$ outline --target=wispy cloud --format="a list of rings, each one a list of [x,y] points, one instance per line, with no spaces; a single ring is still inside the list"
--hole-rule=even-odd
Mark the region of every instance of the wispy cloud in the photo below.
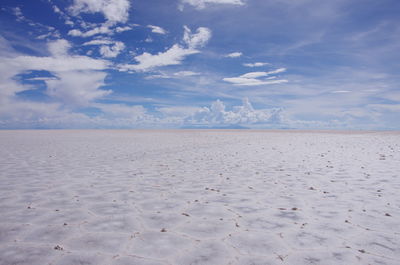
[[[168,32],[164,29],[158,26],[150,25],[146,26],[149,28],[150,28],[153,33],[162,34],[163,34],[163,35],[167,33]]]
[[[243,66],[250,67],[260,67],[264,66],[269,65],[269,63],[263,62],[257,62],[255,63],[244,63]]]
[[[231,58],[237,58],[242,56],[243,55],[242,52],[233,52],[231,53],[230,53],[224,56],[224,57]]]
[[[267,85],[285,83],[289,81],[285,79],[276,79],[276,77],[271,75],[284,72],[287,70],[284,68],[280,68],[275,70],[267,72],[251,72],[235,77],[223,78],[224,81],[231,83],[237,86],[254,86]]]
[[[151,54],[146,52],[140,55],[135,56],[134,58],[139,64],[123,64],[118,66],[121,71],[147,71],[152,70],[158,67],[173,65],[180,65],[187,56],[201,52],[197,49],[204,46],[208,41],[211,37],[211,31],[207,28],[201,27],[197,29],[196,33],[192,33],[188,27],[184,26],[184,33],[183,42],[185,43],[185,47],[179,44],[175,44],[165,52],[160,52],[157,54]]]
[[[190,5],[197,9],[204,9],[207,5],[214,4],[223,4],[236,5],[240,6],[246,4],[241,0],[181,0],[179,7],[180,10],[183,10],[184,5]]]

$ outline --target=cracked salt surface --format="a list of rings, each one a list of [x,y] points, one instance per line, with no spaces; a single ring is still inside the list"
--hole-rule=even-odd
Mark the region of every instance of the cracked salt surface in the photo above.
[[[400,174],[400,134],[384,132],[356,132],[224,131],[126,131],[99,130],[95,131],[0,131],[0,265],[72,265],[79,264],[92,265],[233,264],[243,265],[302,264],[400,264]]]

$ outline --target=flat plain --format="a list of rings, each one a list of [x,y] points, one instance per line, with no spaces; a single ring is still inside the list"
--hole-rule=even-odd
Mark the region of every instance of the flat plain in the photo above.
[[[275,131],[228,130],[38,130],[34,131],[0,131],[0,265],[30,264],[88,265],[229,264],[252,265],[283,264],[374,264],[400,264],[400,133],[392,132]]]

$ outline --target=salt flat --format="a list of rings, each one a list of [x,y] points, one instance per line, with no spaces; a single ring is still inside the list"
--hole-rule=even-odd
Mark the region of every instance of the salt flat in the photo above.
[[[64,265],[87,264],[123,265],[134,264],[241,264],[245,265],[290,264],[400,264],[400,134],[384,132],[352,132],[250,131],[151,131],[127,130],[61,131],[0,131],[0,265],[25,264],[33,265],[56,264]]]

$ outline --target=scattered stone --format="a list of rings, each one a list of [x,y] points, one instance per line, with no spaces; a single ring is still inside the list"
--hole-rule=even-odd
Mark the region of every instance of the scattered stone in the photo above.
[[[58,245],[57,245],[53,248],[56,250],[62,251],[63,249],[64,248]]]

